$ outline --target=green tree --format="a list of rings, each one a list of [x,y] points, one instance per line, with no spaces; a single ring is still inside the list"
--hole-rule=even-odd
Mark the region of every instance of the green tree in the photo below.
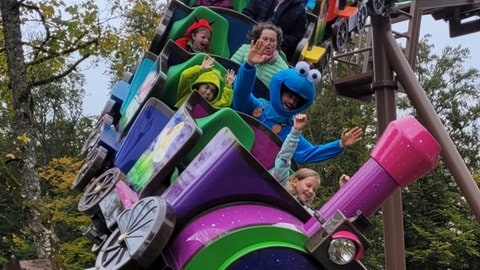
[[[82,116],[82,100],[84,96],[84,82],[85,80],[81,74],[72,73],[57,82],[38,87],[32,92],[35,100],[42,100],[34,105],[35,127],[38,141],[37,156],[39,165],[44,166],[53,158],[57,158],[66,156],[73,157],[77,157],[83,144],[87,137],[94,119]]]
[[[376,139],[375,114],[375,104],[372,102],[362,102],[344,97],[337,96],[332,93],[332,80],[329,74],[325,74],[322,84],[317,87],[316,100],[313,106],[308,110],[307,114],[309,118],[308,124],[304,134],[312,143],[321,144],[339,139],[343,130],[352,128],[356,126],[361,127],[364,131],[363,139],[352,147],[346,149],[344,153],[334,159],[328,160],[318,164],[301,164],[300,167],[309,167],[319,172],[322,179],[322,184],[317,193],[318,200],[314,203],[319,208],[339,188],[338,183],[339,177],[343,174],[351,175],[358,170],[369,157],[369,147],[374,144]],[[343,72],[343,66],[340,66],[338,72]]]
[[[41,91],[41,87],[57,82],[66,76],[75,72],[79,64],[93,55],[106,55],[116,43],[114,34],[99,21],[98,9],[94,1],[86,1],[79,4],[67,6],[64,2],[54,0],[34,1],[1,0],[0,5],[2,24],[1,35],[3,46],[0,51],[0,66],[2,79],[0,83],[0,90],[2,94],[2,102],[1,117],[7,121],[2,131],[2,138],[13,143],[3,143],[2,151],[7,159],[1,163],[0,181],[12,194],[13,200],[21,210],[24,227],[18,228],[26,231],[32,236],[37,257],[50,258],[57,253],[59,246],[48,214],[41,198],[41,187],[38,172],[37,148],[40,142],[36,136],[34,107],[41,101],[35,99],[35,91]]]
[[[114,82],[122,79],[125,71],[134,71],[134,66],[141,58],[144,52],[147,50],[166,9],[166,5],[163,1],[149,0],[125,1],[118,0],[114,1],[115,11],[123,16],[120,25],[121,32],[117,48],[111,55],[110,60],[110,73]]]
[[[440,161],[434,172],[424,177],[403,192],[405,217],[404,215],[406,245],[407,265],[408,269],[477,269],[480,265],[480,248],[478,224],[472,214],[453,179],[444,163]],[[478,137],[480,114],[479,90],[480,72],[474,68],[465,69],[465,60],[469,58],[469,50],[460,46],[455,48],[445,47],[439,55],[433,52],[434,45],[427,42],[429,37],[425,37],[420,44],[418,56],[418,78],[451,137],[469,168],[474,172],[478,172],[480,143]],[[400,109],[415,113],[405,98],[400,101]]]
[[[91,251],[92,243],[84,237],[77,237],[82,234],[81,228],[88,226],[91,222],[89,217],[81,214],[77,209],[78,202],[81,195],[70,190],[70,186],[74,180],[81,165],[81,161],[74,158],[62,157],[64,158],[54,158],[43,168],[38,171],[41,178],[49,187],[49,192],[44,196],[45,206],[49,209],[50,219],[60,240],[60,251],[54,257],[56,264],[66,269],[84,269],[93,265],[95,256]]]
[[[444,163],[440,161],[434,172],[422,178],[416,183],[404,190],[403,195],[407,269],[475,269],[480,266],[478,225]],[[433,52],[433,46],[426,37],[419,44],[417,75],[420,81],[467,164],[474,174],[478,184],[479,143],[478,136],[479,126],[479,71],[473,68],[465,69],[464,65],[469,56],[469,49],[446,47],[439,56]],[[331,87],[327,81],[325,87],[317,93],[317,101],[309,112],[310,120],[306,135],[318,142],[325,142],[338,138],[341,128],[358,125],[364,128],[366,133],[362,142],[335,159],[313,166],[322,176],[322,187],[316,195],[320,198],[316,205],[321,206],[338,188],[336,183],[339,175],[344,172],[352,175],[368,158],[372,147],[377,140],[376,136],[375,107],[373,103],[363,103],[353,102],[331,95],[330,91]],[[370,269],[384,269],[384,247],[382,213],[381,209],[370,218],[372,225],[365,234],[372,244],[362,262]],[[411,114],[415,115],[415,111],[406,96],[397,96],[398,110],[400,115]],[[337,74],[343,72],[343,66],[337,69]]]

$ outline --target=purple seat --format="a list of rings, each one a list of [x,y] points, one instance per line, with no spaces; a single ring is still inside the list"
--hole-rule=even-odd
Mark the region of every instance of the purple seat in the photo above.
[[[281,207],[303,221],[307,220],[311,217],[308,213],[265,169],[239,142],[228,129],[224,128],[216,135],[178,177],[175,183],[161,195],[168,203],[174,207],[177,217],[177,222],[180,226],[190,218],[208,209],[224,204],[241,201],[251,201]]]

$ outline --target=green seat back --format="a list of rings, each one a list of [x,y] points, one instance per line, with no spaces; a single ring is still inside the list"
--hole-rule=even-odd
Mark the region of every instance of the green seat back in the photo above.
[[[233,5],[234,10],[241,13],[243,9],[249,2],[249,0],[231,0]]]
[[[192,66],[196,65],[200,65],[207,54],[203,53],[198,53],[196,54],[192,54],[191,58],[184,62],[176,65],[170,66],[167,71],[167,77],[164,85],[159,95],[159,99],[169,106],[173,108],[177,100],[177,95],[178,87],[180,76],[182,71]],[[215,60],[214,68],[218,70],[222,75],[222,77],[225,77],[227,70]],[[223,89],[224,85],[223,83],[219,86]]]
[[[236,137],[241,144],[249,151],[251,150],[255,139],[255,134],[249,125],[233,110],[229,108],[222,108],[212,114],[205,117],[196,119],[197,125],[202,129],[202,134],[195,146],[187,155],[185,161],[189,164],[195,157],[210,141],[218,132],[218,131],[224,127],[228,127]]]
[[[203,6],[198,7],[193,9],[192,12],[185,17],[173,23],[171,27],[170,31],[167,37],[167,40],[171,39],[174,40],[183,36],[184,36],[189,26],[191,26],[195,21],[195,19],[204,19],[210,22],[215,22],[211,25],[212,27],[212,36],[210,46],[210,54],[218,55],[226,58],[230,58],[230,52],[227,40],[228,38],[229,22],[224,18],[220,15],[208,8]]]

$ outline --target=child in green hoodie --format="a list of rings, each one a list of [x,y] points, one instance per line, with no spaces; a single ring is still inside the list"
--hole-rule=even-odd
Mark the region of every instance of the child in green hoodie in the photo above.
[[[177,94],[177,102],[174,107],[178,108],[185,102],[192,91],[197,90],[203,98],[210,102],[211,105],[215,107],[229,107],[231,104],[233,96],[232,85],[235,78],[235,72],[230,69],[227,72],[225,78],[222,78],[220,71],[214,68],[215,59],[207,55],[203,60],[201,65],[196,65],[184,70],[180,75],[179,84]]]

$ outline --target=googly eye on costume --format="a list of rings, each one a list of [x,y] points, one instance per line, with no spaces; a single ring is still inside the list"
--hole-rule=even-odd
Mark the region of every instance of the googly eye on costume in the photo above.
[[[306,76],[310,70],[309,64],[307,62],[301,61],[296,64],[295,68],[301,76]]]
[[[321,74],[318,69],[313,69],[309,71],[308,74],[307,78],[313,83],[318,82],[321,80]]]
[[[310,66],[307,62],[301,61],[296,64],[295,68],[301,76],[306,76],[309,81],[313,83],[318,82],[320,81],[321,77],[321,73],[316,69],[314,69],[310,70]]]

